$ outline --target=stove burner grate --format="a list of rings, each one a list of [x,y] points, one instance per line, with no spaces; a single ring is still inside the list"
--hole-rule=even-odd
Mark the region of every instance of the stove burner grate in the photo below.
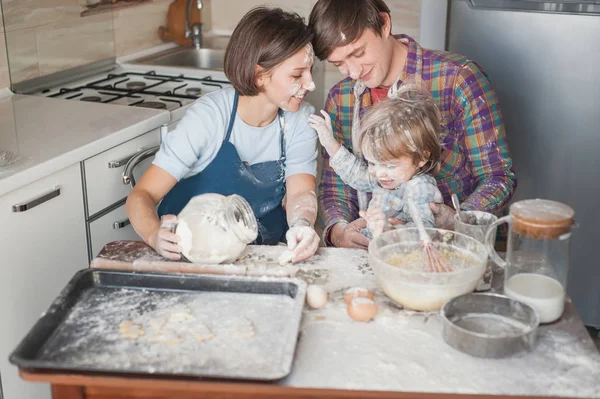
[[[164,109],[168,107],[165,103],[153,101],[146,101],[134,105],[137,107],[147,108],[156,109]]]
[[[137,90],[142,89],[147,86],[146,83],[138,81],[130,81],[132,82],[127,82],[126,85],[127,88],[133,90]]]
[[[97,96],[86,96],[81,98],[80,101],[95,102],[101,102],[101,97]]]
[[[202,94],[202,89],[200,88],[194,87],[190,87],[185,90],[185,93],[188,95],[194,96],[198,96]]]

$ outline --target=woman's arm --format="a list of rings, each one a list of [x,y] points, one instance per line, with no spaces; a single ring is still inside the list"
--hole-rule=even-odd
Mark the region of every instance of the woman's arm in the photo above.
[[[286,181],[286,204],[287,222],[290,227],[296,223],[299,219],[306,219],[313,227],[316,220],[317,212],[317,203],[315,191],[315,177],[309,174],[297,174],[289,177]]]
[[[129,195],[126,202],[126,210],[130,221],[135,231],[142,239],[145,242],[157,251],[161,255],[167,258],[175,260],[180,258],[179,254],[180,250],[177,244],[178,238],[175,234],[170,232],[167,228],[161,229],[161,222],[157,215],[156,206],[175,185],[177,182],[176,178],[161,168],[155,165],[151,165],[133,189]],[[177,218],[173,215],[165,215],[165,220],[175,222]]]
[[[288,248],[293,256],[291,262],[297,262],[308,258],[316,252],[319,242],[319,238],[314,229],[314,225],[317,214],[317,201],[315,191],[315,178],[312,174],[303,173],[293,175],[287,178],[286,183],[286,201],[285,205],[287,216],[287,221],[290,228],[286,236],[288,243]]]

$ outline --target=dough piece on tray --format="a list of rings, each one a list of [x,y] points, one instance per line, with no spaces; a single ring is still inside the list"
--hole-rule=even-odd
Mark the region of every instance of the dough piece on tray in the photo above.
[[[137,339],[143,335],[144,335],[144,331],[141,325],[138,324],[131,320],[125,320],[120,323],[119,327],[119,331],[122,336],[129,339]]]
[[[208,326],[204,323],[200,321],[195,321],[187,325],[187,333],[199,342],[207,341],[212,339],[215,335]]]
[[[199,342],[203,342],[213,338],[214,334],[205,323],[198,319],[191,313],[191,309],[185,305],[178,305],[170,309],[158,311],[156,316],[150,319],[148,323],[148,329],[151,333],[148,334],[148,342],[162,342],[171,345],[182,344],[189,336]]]
[[[155,334],[148,337],[148,342],[159,342],[164,343],[170,345],[175,345],[180,344],[184,342],[184,338],[181,334],[182,332],[172,328],[165,325],[162,329]]]
[[[256,333],[254,323],[250,320],[244,317],[226,317],[215,320],[213,327],[218,335],[224,335],[241,339],[248,339],[254,337]]]

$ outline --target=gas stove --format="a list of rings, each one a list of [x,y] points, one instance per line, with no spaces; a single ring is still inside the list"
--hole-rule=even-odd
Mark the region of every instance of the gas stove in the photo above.
[[[200,71],[186,70],[185,74],[147,70],[128,69],[120,65],[113,70],[75,81],[48,87],[30,94],[55,98],[82,101],[166,110],[171,112],[171,122],[178,121],[183,115],[185,109],[203,95],[227,87],[231,86],[222,72]]]

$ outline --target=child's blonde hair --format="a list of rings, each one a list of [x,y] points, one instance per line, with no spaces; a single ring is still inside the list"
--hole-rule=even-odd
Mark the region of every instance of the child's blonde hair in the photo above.
[[[366,157],[379,162],[385,162],[405,156],[410,157],[415,165],[422,161],[427,161],[417,173],[436,173],[439,169],[441,149],[439,138],[441,129],[441,118],[439,110],[430,94],[412,85],[403,85],[393,97],[380,102],[371,107],[361,120],[359,146]]]

